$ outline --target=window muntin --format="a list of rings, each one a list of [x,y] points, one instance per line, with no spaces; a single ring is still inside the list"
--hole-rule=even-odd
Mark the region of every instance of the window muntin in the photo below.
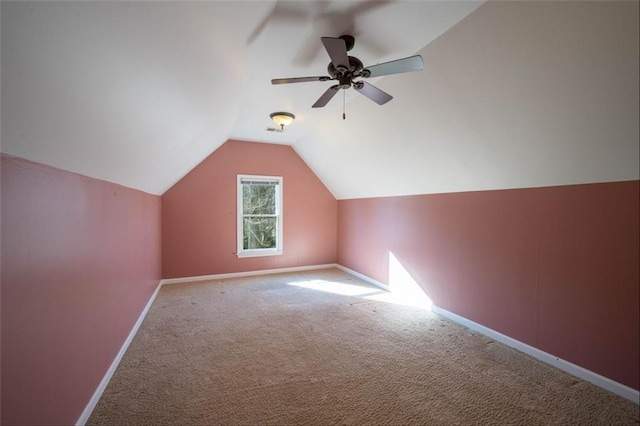
[[[238,175],[238,228],[237,257],[282,255],[282,177],[245,175]]]

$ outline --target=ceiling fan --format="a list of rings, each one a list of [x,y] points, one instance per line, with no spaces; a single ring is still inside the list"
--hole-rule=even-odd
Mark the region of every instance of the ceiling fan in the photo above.
[[[359,59],[352,56],[348,56],[347,52],[353,48],[355,41],[354,37],[349,35],[343,35],[337,38],[329,37],[321,37],[322,42],[331,60],[327,68],[328,76],[299,77],[272,79],[272,84],[276,85],[281,84],[335,80],[339,83],[328,88],[324,93],[311,107],[315,108],[324,107],[335,95],[339,89],[347,89],[352,87],[361,94],[381,105],[390,101],[393,97],[382,90],[364,81],[354,79],[375,77],[406,72],[419,71],[423,69],[423,58],[418,55],[365,67]]]

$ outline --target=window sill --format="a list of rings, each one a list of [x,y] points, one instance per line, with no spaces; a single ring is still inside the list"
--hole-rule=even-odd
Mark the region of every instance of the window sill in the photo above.
[[[277,256],[281,255],[285,252],[281,250],[272,250],[246,250],[235,254],[239,258],[258,257],[273,256]]]

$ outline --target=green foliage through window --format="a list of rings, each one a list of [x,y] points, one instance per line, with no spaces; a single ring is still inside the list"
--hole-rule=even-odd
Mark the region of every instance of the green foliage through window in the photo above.
[[[242,181],[243,250],[266,249],[273,249],[277,248],[278,223],[278,213],[277,198],[278,186],[276,181]]]
[[[275,196],[276,192],[276,186],[268,184],[248,183],[243,183],[243,215],[251,215],[268,214],[272,215],[276,213],[276,200]]]

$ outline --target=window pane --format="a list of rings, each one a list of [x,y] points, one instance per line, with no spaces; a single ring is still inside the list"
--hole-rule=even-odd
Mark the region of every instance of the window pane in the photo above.
[[[277,219],[276,217],[250,218],[245,217],[243,220],[243,247],[245,250],[250,249],[261,249],[276,248],[276,231]]]
[[[276,214],[276,186],[267,184],[243,184],[243,214],[247,215],[248,214]]]

